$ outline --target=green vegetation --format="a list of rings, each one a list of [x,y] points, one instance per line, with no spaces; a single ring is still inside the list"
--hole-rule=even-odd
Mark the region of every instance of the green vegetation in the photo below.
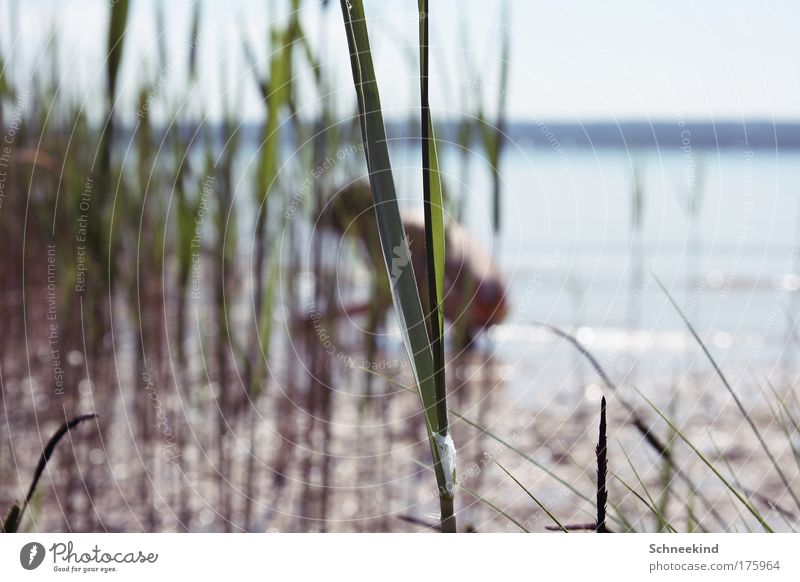
[[[468,316],[445,326],[447,252],[445,210],[462,219],[466,195],[449,196],[445,155],[438,150],[430,84],[438,58],[428,0],[418,0],[419,105],[412,123],[419,132],[420,171],[413,187],[424,217],[424,248],[413,258],[393,164],[370,41],[363,0],[339,0],[348,47],[335,47],[304,29],[301,0],[290,0],[286,19],[271,19],[257,47],[243,37],[230,61],[247,65],[243,72],[224,59],[214,66],[201,59],[201,47],[225,55],[231,46],[206,46],[200,2],[194,5],[181,57],[170,55],[163,8],[156,10],[157,58],[126,76],[130,49],[126,34],[133,2],[121,0],[109,4],[100,107],[85,105],[64,90],[58,44],[48,44],[29,87],[16,80],[11,55],[0,55],[0,128],[16,127],[3,188],[0,224],[11,250],[0,266],[4,336],[0,344],[6,441],[0,442],[0,502],[12,501],[2,531],[41,527],[80,531],[107,529],[264,531],[392,530],[402,524],[448,532],[494,529],[574,532],[792,530],[799,525],[800,403],[792,386],[761,388],[783,448],[777,449],[666,287],[658,282],[708,361],[783,489],[778,497],[756,490],[714,442],[713,454],[678,418],[677,396],[660,408],[627,378],[620,382],[574,334],[545,323],[533,324],[570,348],[601,385],[599,426],[593,413],[568,419],[571,438],[567,447],[532,415],[513,427],[494,417],[499,373],[494,358],[464,351],[448,359],[447,346],[461,346]],[[489,122],[482,94],[455,127],[462,183],[469,181],[469,149],[477,146],[491,167],[492,230],[503,231],[501,189],[511,57],[510,2],[504,2],[497,42],[500,58],[494,121]],[[369,219],[376,221],[380,245],[332,234],[335,198],[366,171],[371,193]],[[222,120],[208,123],[196,88],[207,67],[215,66],[259,94],[263,117],[255,126],[240,118],[244,90],[237,85],[221,97]],[[376,298],[389,289],[404,353],[393,352],[392,328],[376,299],[360,314],[346,311],[351,298]],[[644,192],[639,165],[633,165],[631,247],[642,254]],[[334,73],[321,63],[324,50],[349,51],[354,91],[334,86]],[[689,186],[686,215],[696,223],[703,183]],[[494,73],[463,62],[460,75],[487,78]],[[386,268],[377,273],[358,259],[365,254],[379,256]],[[418,289],[413,259],[424,260],[426,285]],[[176,60],[187,68],[184,80],[171,86]],[[621,433],[638,439],[635,450],[623,447]],[[303,85],[315,96],[313,105],[299,100]],[[75,426],[97,416],[94,432]],[[126,465],[120,477],[108,467],[121,459]],[[59,427],[46,444],[34,432],[48,433]],[[358,216],[337,217],[349,227]],[[55,447],[66,434],[72,447]],[[639,271],[631,295],[644,282]],[[39,482],[46,467],[52,482]]]

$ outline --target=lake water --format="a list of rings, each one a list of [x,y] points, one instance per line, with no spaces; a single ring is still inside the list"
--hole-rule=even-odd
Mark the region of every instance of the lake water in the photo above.
[[[749,370],[767,375],[790,364],[798,347],[790,333],[798,307],[797,244],[800,197],[800,153],[736,149],[717,151],[642,151],[570,149],[510,145],[502,162],[502,205],[500,234],[492,235],[490,172],[482,154],[469,154],[470,170],[463,174],[460,155],[454,148],[442,152],[442,165],[451,194],[466,196],[464,223],[489,248],[509,280],[512,309],[510,317],[486,336],[483,346],[497,356],[521,399],[552,397],[567,384],[590,382],[588,368],[577,362],[573,349],[534,324],[545,321],[577,335],[618,380],[632,369],[659,370],[652,384],[672,383],[684,373],[709,369],[679,316],[649,273],[654,273],[669,289],[721,365],[735,375]],[[395,147],[392,158],[400,196],[413,196],[419,182],[418,149]],[[633,228],[633,183],[634,167],[640,187],[638,229]]]

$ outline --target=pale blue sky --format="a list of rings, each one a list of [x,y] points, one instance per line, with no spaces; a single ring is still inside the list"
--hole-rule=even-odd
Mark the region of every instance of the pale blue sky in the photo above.
[[[800,4],[795,0],[755,0],[750,2],[673,0],[666,2],[635,0],[512,1],[510,23],[501,22],[501,1],[431,0],[433,104],[437,116],[474,109],[479,88],[494,108],[502,28],[507,27],[512,37],[511,74],[508,108],[512,119],[727,119],[750,118],[800,120],[800,77],[797,66],[800,55]],[[98,95],[109,4],[100,0],[0,0],[0,46],[20,79],[38,67],[49,71],[42,49],[51,30],[57,30],[63,76],[75,97]],[[236,93],[240,112],[256,121],[263,114],[251,76],[242,71],[240,31],[245,30],[256,47],[264,70],[268,52],[265,32],[271,19],[286,18],[284,0],[205,0],[200,48],[202,75],[190,110],[221,112],[221,94],[226,90]],[[365,0],[384,106],[399,115],[414,105],[418,90],[415,75],[416,0]],[[319,0],[304,0],[302,17],[307,33],[318,46],[331,74],[332,97],[343,111],[352,106],[353,98],[339,4],[332,0],[326,14],[321,17]],[[131,37],[124,60],[123,85],[132,89],[144,78],[156,79],[154,0],[132,0]],[[160,100],[175,104],[183,89],[191,0],[171,0],[165,4],[170,23],[169,48],[173,61]],[[307,71],[300,80],[304,105],[313,111],[316,96],[310,89]],[[10,15],[18,12],[18,26]]]

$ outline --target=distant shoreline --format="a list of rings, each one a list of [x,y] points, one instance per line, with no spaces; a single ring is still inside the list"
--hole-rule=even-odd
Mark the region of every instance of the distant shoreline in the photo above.
[[[597,121],[575,122],[538,120],[530,122],[509,122],[506,134],[511,141],[521,144],[553,148],[648,149],[688,150],[693,149],[711,150],[724,149],[757,149],[788,150],[800,149],[800,122],[775,122],[759,120],[710,122],[704,121],[665,120],[647,121]],[[456,141],[458,125],[454,122],[445,122],[440,126],[448,140]],[[390,124],[390,130],[408,128],[407,124]]]
[[[521,146],[553,149],[654,150],[653,149],[683,152],[717,150],[800,150],[800,122],[773,122],[760,120],[711,122],[703,121],[598,121],[574,122],[541,120],[526,122],[508,121],[505,135],[510,142]],[[393,142],[419,139],[417,121],[389,120],[386,125],[388,138]],[[211,136],[216,140],[223,138],[222,124],[214,122],[199,130],[195,124],[180,124],[179,134],[184,139],[202,140]],[[461,124],[455,120],[444,120],[435,124],[438,143],[458,147]],[[263,139],[263,126],[256,122],[248,122],[239,126],[240,138],[252,145],[258,145]],[[341,141],[360,140],[360,136],[351,131],[355,126],[352,119],[344,117],[334,124],[336,139]],[[472,148],[481,141],[481,127],[478,119],[469,119]],[[132,136],[134,126],[122,124],[119,128],[116,141],[124,145]],[[293,123],[284,118],[281,128],[283,140],[293,143]],[[313,130],[307,119],[301,122],[307,132]]]
[[[565,147],[642,148],[691,149],[800,149],[800,123],[760,121],[723,121],[719,122],[677,121],[639,121],[611,122],[596,121],[583,123],[559,122],[535,122],[509,125],[509,136],[515,141],[552,146],[555,141]]]

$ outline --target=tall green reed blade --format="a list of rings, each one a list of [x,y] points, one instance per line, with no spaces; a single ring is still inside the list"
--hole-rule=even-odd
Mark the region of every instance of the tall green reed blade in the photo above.
[[[383,256],[389,279],[394,306],[423,406],[439,491],[442,531],[455,532],[456,524],[453,508],[455,459],[455,452],[450,435],[443,435],[438,413],[433,354],[427,332],[419,293],[415,282],[408,241],[398,207],[381,108],[379,92],[375,76],[362,0],[340,0],[349,48],[354,85],[357,95],[359,118],[375,208]]]
[[[243,379],[248,390],[253,391],[256,377],[261,369],[262,356],[260,332],[270,324],[265,321],[273,315],[269,308],[272,302],[271,289],[265,286],[265,271],[267,267],[267,226],[269,218],[267,197],[277,179],[280,148],[280,126],[281,114],[289,100],[293,48],[298,26],[299,0],[292,0],[290,21],[283,30],[273,29],[270,34],[271,44],[281,47],[274,51],[270,59],[268,80],[260,81],[256,78],[265,103],[266,119],[255,193],[258,210],[254,234],[256,240],[254,268],[255,285],[253,303],[254,318],[256,327],[250,342],[254,350],[246,359]],[[255,59],[250,46],[244,43],[245,58],[255,73]]]
[[[119,72],[123,52],[125,37],[124,39],[128,15],[129,0],[119,0],[112,4],[111,15],[107,40],[106,63],[106,104],[108,113],[105,126],[101,137],[100,170],[104,174],[110,171],[111,146],[114,125],[113,110],[116,97]]]
[[[201,15],[201,2],[196,2],[193,7],[190,37],[190,47],[188,59],[188,67],[190,84],[197,80],[197,65],[198,45]]]
[[[112,267],[108,256],[111,251],[110,241],[105,240],[105,225],[101,223],[106,219],[105,212],[112,199],[112,180],[111,161],[115,129],[114,108],[116,100],[119,71],[123,53],[128,13],[129,0],[120,0],[112,4],[107,40],[106,65],[106,118],[99,137],[98,156],[98,176],[99,190],[106,194],[98,200],[98,214],[99,220],[91,222],[87,236],[93,257],[104,274]]]
[[[6,99],[10,102],[14,99],[15,95],[14,89],[9,81],[8,76],[9,74],[7,61],[3,54],[0,53],[0,127],[5,128],[5,103]]]
[[[280,136],[280,115],[284,105],[288,104],[291,79],[292,56],[298,23],[299,0],[293,0],[292,5],[292,17],[284,30],[272,30],[272,44],[282,47],[274,52],[270,60],[268,86],[265,102],[267,115],[264,140],[265,140],[259,170],[259,201],[263,204],[277,174]]]
[[[165,7],[163,3],[156,3],[154,6],[154,15],[157,38],[158,69],[163,71],[168,65],[167,30],[165,18]]]
[[[110,101],[108,106],[113,107],[113,101],[116,96],[118,74],[122,57],[124,44],[124,37],[128,16],[129,0],[118,0],[112,4],[112,8],[109,32],[107,40],[107,68],[106,72],[107,92]]]
[[[429,31],[428,0],[419,0],[420,84],[423,188],[428,298],[428,316],[434,368],[434,380],[436,395],[439,432],[445,438],[449,431],[446,402],[445,363],[443,336],[444,323],[442,305],[444,293],[445,242],[443,210],[442,188],[429,103]]]
[[[21,524],[24,513],[34,495],[40,478],[43,473],[49,459],[60,441],[69,431],[82,422],[96,417],[95,413],[76,417],[64,423],[52,436],[44,448],[36,466],[33,477],[26,496],[22,504],[15,502],[9,510],[2,524],[2,533],[16,533]]]
[[[497,111],[497,117],[493,129],[485,128],[485,139],[489,161],[492,169],[493,215],[493,230],[496,234],[500,232],[501,226],[501,198],[500,161],[505,138],[507,120],[506,120],[508,77],[510,50],[510,36],[508,26],[503,26]],[[507,25],[510,15],[510,3],[505,1],[502,8],[502,22]]]
[[[10,91],[10,87],[7,81],[6,76],[6,65],[5,58],[0,54],[0,108],[2,108],[1,102],[3,98],[9,95]],[[0,120],[2,117],[0,114]]]

